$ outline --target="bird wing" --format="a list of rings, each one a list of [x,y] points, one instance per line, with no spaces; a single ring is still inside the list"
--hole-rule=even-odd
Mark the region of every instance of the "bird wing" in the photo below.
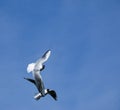
[[[50,50],[47,50],[41,58],[37,60],[35,65],[35,69],[39,70],[42,69],[42,64],[47,61],[50,56],[51,52]]]
[[[28,78],[23,78],[30,82],[36,85],[35,80]]]
[[[55,91],[53,90],[51,90],[47,93],[53,97],[51,98],[55,98],[53,99],[57,100],[57,95]]]

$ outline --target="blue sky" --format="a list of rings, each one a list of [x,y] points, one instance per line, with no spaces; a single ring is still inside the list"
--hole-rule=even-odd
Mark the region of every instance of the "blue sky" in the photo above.
[[[39,110],[37,109],[44,110],[50,109],[53,110],[120,110],[120,65],[120,2],[117,0],[50,0],[35,0],[37,1],[29,0],[1,0],[0,3],[0,68],[1,72],[0,77],[0,109],[3,110]],[[54,101],[50,96],[47,96],[38,101],[34,101],[33,97],[38,90],[31,84],[23,79],[24,77],[28,77],[32,78],[32,74],[27,74],[26,69],[28,64],[35,61],[48,49],[51,49],[52,53],[47,63],[46,61],[46,67],[42,74],[45,84],[46,88],[55,89],[58,95],[58,102]]]

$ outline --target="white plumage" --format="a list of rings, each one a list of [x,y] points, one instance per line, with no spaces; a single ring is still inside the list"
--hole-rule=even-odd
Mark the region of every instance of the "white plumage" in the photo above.
[[[53,90],[45,89],[44,84],[42,80],[41,74],[40,73],[44,68],[45,66],[42,64],[45,63],[47,61],[51,53],[51,51],[49,50],[47,51],[46,51],[44,55],[38,60],[34,63],[32,63],[28,64],[27,68],[27,72],[29,73],[32,72],[33,73],[34,81],[33,79],[25,78],[27,80],[33,83],[34,83],[37,88],[39,92],[39,93],[34,96],[35,99],[37,100],[41,98],[42,97],[43,97],[48,94],[52,96],[55,100],[57,100],[57,96],[55,91]]]

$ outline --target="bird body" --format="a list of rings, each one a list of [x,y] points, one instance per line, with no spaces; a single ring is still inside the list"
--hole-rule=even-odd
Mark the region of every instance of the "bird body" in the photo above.
[[[35,62],[37,63],[33,63],[29,64],[28,63],[27,72],[30,73],[32,72],[34,80],[29,78],[23,78],[25,79],[33,83],[34,83],[37,88],[39,92],[39,93],[34,96],[35,99],[38,100],[42,97],[43,97],[48,94],[52,96],[55,100],[57,100],[57,96],[55,91],[53,90],[45,89],[44,83],[43,82],[42,77],[40,73],[45,67],[46,66],[42,64],[47,61],[51,53],[51,51],[49,50],[37,61]]]

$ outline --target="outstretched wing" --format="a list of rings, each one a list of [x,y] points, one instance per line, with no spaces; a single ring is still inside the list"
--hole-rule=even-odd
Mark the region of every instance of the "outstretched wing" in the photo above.
[[[56,101],[57,99],[57,95],[55,91],[54,90],[50,90],[49,92],[48,90],[48,94],[52,96]]]
[[[36,85],[35,80],[28,78],[23,78],[30,82]]]
[[[50,49],[49,51],[48,49],[40,59],[36,61],[35,68],[36,69],[42,69],[42,67],[43,63],[47,61],[51,53]]]

